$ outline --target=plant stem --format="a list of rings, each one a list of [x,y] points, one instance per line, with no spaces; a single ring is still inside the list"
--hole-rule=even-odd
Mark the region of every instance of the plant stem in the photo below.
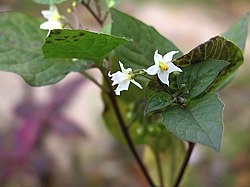
[[[101,26],[103,26],[103,24],[105,20],[102,20],[102,18],[96,14],[92,8],[90,6],[90,1],[86,2],[83,0],[82,0],[81,4],[82,2],[82,6],[83,4],[87,9],[93,16],[100,25]]]
[[[188,143],[188,149],[186,153],[185,158],[183,162],[180,170],[174,185],[173,187],[178,187],[183,177],[188,164],[192,153],[195,145],[195,143],[189,142]]]
[[[138,164],[141,170],[144,175],[150,186],[151,187],[155,187],[155,186],[147,170],[139,156],[137,152],[133,143],[126,125],[124,121],[120,110],[118,104],[116,97],[113,90],[112,89],[111,84],[109,79],[107,79],[106,74],[102,71],[104,79],[106,79],[108,85],[110,89],[108,96],[111,102],[115,112],[115,114],[117,118],[122,132],[128,146]]]
[[[162,172],[162,169],[161,162],[159,153],[156,152],[158,151],[154,151],[154,155],[156,160],[157,171],[159,176],[160,187],[164,187],[163,170]]]

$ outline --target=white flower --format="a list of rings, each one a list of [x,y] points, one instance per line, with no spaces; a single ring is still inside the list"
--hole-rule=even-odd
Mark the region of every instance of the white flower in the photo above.
[[[171,61],[174,55],[175,54],[179,52],[180,51],[171,51],[166,54],[163,56],[159,54],[158,55],[158,50],[156,50],[154,56],[155,65],[149,67],[146,71],[149,75],[155,75],[157,74],[159,78],[163,83],[168,85],[169,87],[169,74],[175,71],[183,72],[182,71],[179,67],[178,67],[174,65]]]
[[[63,28],[63,24],[61,22],[62,17],[59,13],[57,7],[53,5],[50,5],[50,10],[43,10],[42,13],[45,19],[46,18],[48,21],[45,22],[40,25],[40,29],[49,30],[57,29],[61,29]]]
[[[130,82],[131,82],[141,89],[142,89],[142,87],[139,83],[134,80],[134,74],[132,73],[132,69],[130,68],[125,69],[122,63],[119,60],[120,69],[121,67],[122,72],[120,71],[116,72],[112,74],[109,72],[108,76],[113,78],[110,79],[113,81],[112,86],[118,84],[117,88],[114,90],[116,95],[120,95],[120,92],[124,90],[128,90]]]

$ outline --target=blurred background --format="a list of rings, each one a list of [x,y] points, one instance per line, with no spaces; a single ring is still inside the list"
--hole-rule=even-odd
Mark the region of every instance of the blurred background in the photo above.
[[[100,90],[94,85],[77,74],[71,73],[62,81],[55,85],[38,88],[31,88],[18,76],[12,73],[0,72],[0,187],[62,187],[66,186],[79,187],[144,187],[144,180],[128,150],[112,138],[105,128],[101,116],[103,106],[100,96]],[[250,77],[250,41],[249,32],[246,44],[245,57],[245,62],[240,68],[234,80],[220,94],[221,100],[225,103],[224,118],[224,132],[220,154],[208,148],[198,145],[193,153],[189,170],[181,186],[204,187],[250,187],[250,85],[248,81]],[[185,53],[194,47],[210,38],[227,30],[230,25],[250,10],[250,0],[244,0],[153,0],[124,0],[117,8],[153,26],[163,35],[175,43]],[[49,8],[46,6],[38,5],[28,0],[0,0],[0,11],[17,11],[42,18],[40,11]],[[91,30],[99,30],[98,26],[87,10],[79,6],[78,12],[83,25]],[[72,15],[67,14],[66,10],[70,5],[71,1],[60,5],[60,12],[72,20]],[[101,76],[94,70],[89,71],[101,81]]]

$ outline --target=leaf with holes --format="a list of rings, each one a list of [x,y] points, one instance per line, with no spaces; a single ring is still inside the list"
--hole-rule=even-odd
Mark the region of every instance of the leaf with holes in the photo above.
[[[49,35],[46,39],[45,43],[43,46],[43,50],[45,58],[73,58],[89,60],[93,61],[97,63],[97,65],[102,65],[103,60],[107,55],[110,52],[117,47],[127,42],[128,40],[124,38],[121,38],[109,35],[96,33],[83,30],[67,30],[52,30]]]
[[[225,61],[230,62],[230,64],[224,68],[216,78],[213,83],[209,88],[209,91],[215,91],[221,88],[221,87],[230,75],[235,72],[235,71],[243,62],[243,55],[241,50],[238,46],[231,42],[220,36],[215,36],[217,37],[212,38],[208,41],[198,46],[192,50],[188,53],[177,59],[173,61],[176,64],[183,67],[206,60],[221,60]]]
[[[133,69],[146,68],[154,64],[153,56],[155,51],[158,50],[162,54],[175,50],[180,51],[176,46],[171,42],[156,31],[153,27],[149,26],[138,20],[134,18],[115,9],[111,9],[112,19],[113,20],[112,25],[112,29],[111,34],[121,37],[125,37],[133,40],[126,44],[119,47],[114,51],[119,60],[123,62],[125,66],[130,67]],[[175,57],[181,56],[183,54],[180,52]]]
[[[183,71],[177,78],[177,82],[179,89],[184,84],[186,85],[186,89],[189,93],[188,96],[189,98],[193,98],[197,96],[206,90],[206,89],[214,80],[222,69],[226,67],[229,63],[224,61],[218,60],[205,60],[198,63],[194,64],[191,65],[182,69]]]
[[[66,1],[67,0],[31,0],[34,2],[40,4],[45,4],[49,5],[54,4],[59,4]]]
[[[29,84],[33,86],[39,86],[51,84],[55,83],[59,81],[65,77],[69,72],[74,71],[83,71],[91,67],[92,63],[87,61],[78,61],[73,63],[72,60],[54,59],[46,60],[44,59],[41,47],[44,41],[47,31],[40,30],[39,27],[41,23],[40,21],[34,18],[18,13],[2,13],[0,20],[0,70],[4,71],[13,72],[19,74]]]
[[[144,115],[148,115],[150,113],[161,110],[162,109],[163,109],[168,106],[174,102],[173,99],[168,93],[164,92],[158,92],[160,93],[156,93],[151,96],[147,102],[146,109],[145,107]]]
[[[208,94],[201,98],[195,99],[191,101],[187,107],[182,107],[178,105],[168,107],[163,114],[163,122],[167,129],[169,130],[178,137],[183,140],[202,144],[212,148],[217,151],[221,150],[220,149],[220,145],[222,136],[223,127],[222,120],[222,113],[224,105],[218,98],[217,94]]]

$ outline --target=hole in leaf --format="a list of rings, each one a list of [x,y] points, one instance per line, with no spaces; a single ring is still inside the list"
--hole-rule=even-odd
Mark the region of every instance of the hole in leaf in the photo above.
[[[55,40],[60,41],[65,40],[65,38],[55,38]]]
[[[84,32],[80,32],[79,35],[80,36],[84,36],[86,34]]]
[[[51,44],[53,42],[49,40],[46,40],[45,43],[47,44]]]
[[[54,29],[56,30],[52,30],[50,33],[51,35],[54,34],[60,34],[62,31],[59,29]]]

